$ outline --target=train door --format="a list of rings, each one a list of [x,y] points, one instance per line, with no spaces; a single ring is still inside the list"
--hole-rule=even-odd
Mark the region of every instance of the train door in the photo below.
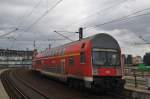
[[[62,81],[66,82],[67,81],[67,77],[66,73],[65,69],[66,71],[65,67],[66,69],[65,64],[65,59],[61,59],[61,61],[60,72],[62,76],[60,79]]]
[[[61,73],[64,74],[65,74],[65,59],[61,59]]]

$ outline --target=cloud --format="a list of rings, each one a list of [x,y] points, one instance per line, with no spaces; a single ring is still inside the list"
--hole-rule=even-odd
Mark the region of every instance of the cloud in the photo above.
[[[149,52],[150,46],[146,44],[147,45],[143,44],[146,43],[140,38],[138,37],[140,36],[135,33],[129,30],[125,29],[119,29],[109,30],[97,29],[91,30],[93,29],[86,31],[85,30],[86,34],[83,35],[87,37],[98,33],[106,33],[110,35],[115,38],[118,42],[122,50],[122,53],[125,54],[133,54],[134,56],[136,55],[140,55],[142,56],[146,53],[144,52]]]
[[[69,42],[68,40],[60,41],[47,41],[47,39],[51,39],[55,38],[57,39],[64,38],[59,35],[53,32],[55,30],[59,31],[68,30],[66,31],[76,32],[80,26],[87,27],[92,26],[113,20],[132,13],[150,7],[150,1],[148,0],[91,0],[64,0],[55,8],[51,11],[41,20],[35,25],[31,29],[25,30],[42,15],[45,11],[57,2],[56,0],[49,0],[47,5],[47,2],[42,0],[40,4],[34,10],[33,8],[40,0],[34,0],[30,1],[26,0],[0,0],[0,29],[1,29],[0,33],[5,33],[11,31],[12,27],[17,27],[19,24],[19,30],[9,36],[16,38],[16,41],[5,39],[1,40],[0,45],[1,48],[10,48],[13,44],[13,48],[24,49],[28,48],[33,50],[33,40],[36,40],[37,46],[40,50],[47,47],[50,42],[53,46],[57,46]],[[140,36],[149,41],[150,22],[149,15],[145,16],[139,17],[126,21],[113,23],[90,29],[84,29],[84,37],[90,36],[100,32],[104,32],[108,33],[117,39],[119,43],[124,50],[125,53],[131,53],[135,55],[139,54],[142,55],[149,50],[150,45],[135,45],[134,43],[138,42],[139,44],[144,42],[138,37]],[[76,40],[78,39],[78,35],[64,32],[63,34],[70,37],[71,39]],[[32,14],[28,16],[31,10]],[[114,8],[113,5],[117,5]],[[148,10],[144,13],[149,12]],[[117,3],[122,2],[119,4]]]

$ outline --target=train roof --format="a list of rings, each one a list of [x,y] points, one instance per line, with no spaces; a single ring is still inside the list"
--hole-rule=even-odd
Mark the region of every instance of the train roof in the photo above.
[[[110,35],[106,33],[98,33],[100,34],[96,34],[92,36],[90,36],[86,38],[84,38],[81,40],[76,41],[68,43],[64,45],[61,46],[64,47],[62,46],[67,46],[80,42],[84,41],[83,42],[87,40],[91,40],[93,44],[92,43],[93,47],[97,47],[109,49],[120,49],[120,47],[116,39],[115,39]]]
[[[92,44],[93,48],[97,48],[97,47],[101,48],[112,49],[120,49],[120,47],[116,39],[114,39],[111,35],[104,33],[99,33],[101,34],[97,34],[95,35],[90,37],[91,41],[92,39]]]
[[[87,40],[91,40],[93,44],[93,48],[94,47],[109,48],[107,49],[111,48],[116,49],[120,49],[120,47],[117,41],[118,40],[116,40],[110,35],[106,33],[99,33],[97,34],[96,34],[92,36],[87,37],[80,40],[75,41],[67,43],[66,44],[54,47],[55,48],[68,46],[79,42],[83,42]],[[51,49],[46,49],[49,50]]]
[[[117,40],[114,39],[111,35],[104,33],[100,33],[86,38],[84,38],[81,40],[71,42],[57,47],[53,47],[57,49],[58,48],[65,47],[81,42],[85,42],[86,44],[86,41],[90,41],[91,39],[92,43],[92,47],[95,48],[111,49],[115,49],[119,50],[120,48],[119,44],[118,44]],[[42,55],[43,57],[42,52],[48,51],[52,50],[51,49],[47,49],[45,50],[40,53],[37,54],[37,57],[42,57]]]

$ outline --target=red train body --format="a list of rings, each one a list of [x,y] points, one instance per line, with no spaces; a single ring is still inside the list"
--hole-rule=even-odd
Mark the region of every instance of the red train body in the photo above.
[[[47,74],[67,83],[71,86],[77,86],[91,88],[97,88],[105,90],[112,89],[122,89],[124,85],[125,81],[122,78],[122,69],[123,69],[121,65],[121,51],[118,43],[114,38],[107,34],[101,33],[103,34],[98,34],[87,38],[60,46],[55,48],[47,49],[44,51],[35,55],[33,59],[33,68],[42,72],[43,73]]]

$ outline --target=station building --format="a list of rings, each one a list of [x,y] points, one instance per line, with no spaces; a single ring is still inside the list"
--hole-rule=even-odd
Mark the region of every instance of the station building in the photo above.
[[[27,51],[23,50],[14,50],[4,49],[0,49],[0,67],[22,67],[20,66],[25,67],[30,67],[32,65],[32,61],[33,51],[31,51],[25,50]]]

